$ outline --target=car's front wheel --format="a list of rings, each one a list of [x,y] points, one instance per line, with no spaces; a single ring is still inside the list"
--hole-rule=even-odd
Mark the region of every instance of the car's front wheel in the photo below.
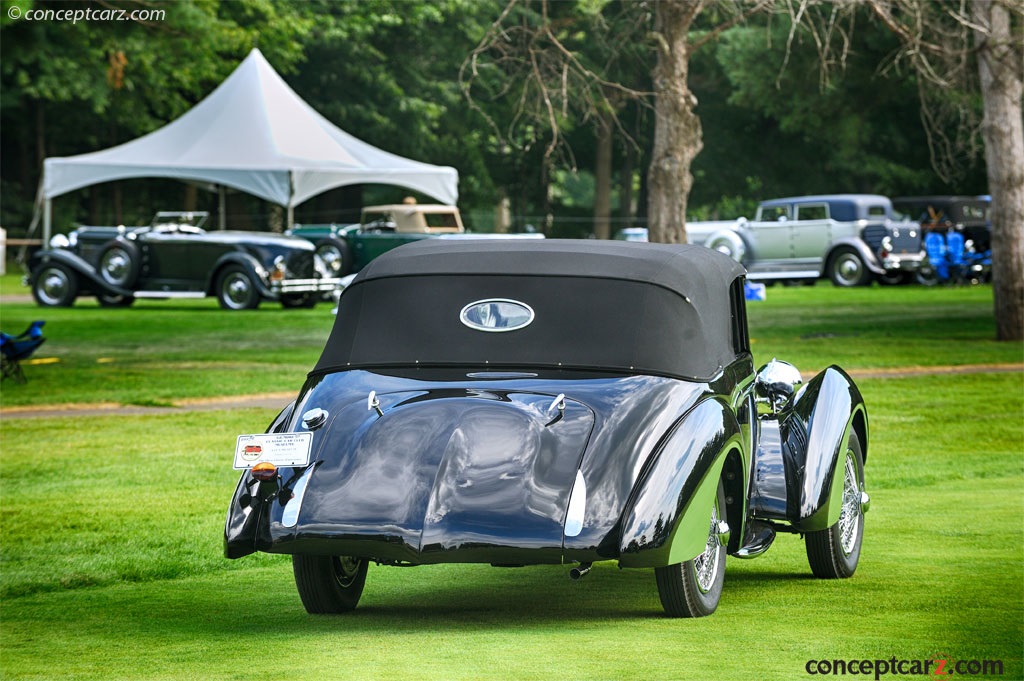
[[[334,614],[352,611],[357,605],[364,587],[369,563],[364,559],[342,556],[292,555],[294,579],[303,605],[309,614]]]
[[[844,248],[837,251],[829,260],[828,274],[834,285],[841,287],[852,287],[863,286],[869,283],[871,279],[871,273],[858,253],[851,248]]]
[[[863,496],[863,452],[856,432],[851,431],[847,451],[841,463],[843,467],[843,486],[842,507],[838,521],[830,527],[823,530],[810,532],[805,535],[805,544],[808,561],[815,577],[826,579],[846,578],[853,575],[858,565],[864,529]]]
[[[54,263],[44,266],[36,275],[33,281],[32,288],[33,297],[40,306],[49,307],[68,307],[72,305],[77,297],[79,288],[79,281],[77,273],[61,264]]]
[[[218,277],[215,289],[219,304],[223,309],[234,310],[256,309],[260,302],[260,294],[250,274],[243,268],[237,265],[232,265],[225,268]]]
[[[725,519],[725,497],[723,484],[719,481],[716,499],[711,509],[708,535],[704,551],[692,560],[654,569],[660,598],[666,614],[672,617],[700,617],[709,615],[715,611],[719,602],[724,584],[726,556],[726,547],[722,540],[721,524]]]

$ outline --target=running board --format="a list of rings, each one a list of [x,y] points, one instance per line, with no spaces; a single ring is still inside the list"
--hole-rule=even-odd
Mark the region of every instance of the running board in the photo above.
[[[130,294],[136,298],[149,298],[158,299],[181,298],[205,298],[207,293],[199,291],[137,291]]]
[[[748,271],[746,278],[751,281],[760,280],[797,279],[812,278],[817,279],[822,275],[816,270],[795,270],[787,272],[776,271],[770,272],[754,272]]]

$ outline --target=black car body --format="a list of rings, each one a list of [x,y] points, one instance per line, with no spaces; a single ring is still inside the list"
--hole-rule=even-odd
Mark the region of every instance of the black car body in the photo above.
[[[926,263],[918,270],[916,278],[921,284],[932,285],[942,282],[976,283],[991,280],[991,245],[990,196],[918,196],[893,199],[894,207],[903,214],[905,220],[919,222],[925,234]]]
[[[906,220],[917,221],[925,232],[937,231],[944,234],[952,230],[961,232],[967,240],[971,240],[977,251],[990,251],[992,226],[990,219],[991,200],[987,197],[967,196],[944,196],[933,196],[900,197],[893,200],[893,206]]]
[[[867,501],[863,488],[863,462],[868,446],[867,414],[857,387],[839,367],[829,367],[795,392],[802,379],[792,366],[775,360],[756,374],[747,333],[742,267],[727,256],[699,246],[556,240],[428,241],[402,246],[369,263],[342,295],[335,325],[320,359],[297,396],[262,435],[239,436],[234,465],[244,470],[231,501],[225,528],[225,553],[234,559],[256,551],[291,554],[299,593],[309,612],[340,612],[356,607],[370,561],[391,566],[459,562],[500,565],[565,564],[579,578],[597,561],[614,560],[623,568],[654,568],[663,605],[670,615],[699,616],[714,611],[721,591],[726,554],[749,558],[768,549],[778,531],[805,534],[812,571],[821,577],[847,577],[856,569]]]
[[[112,306],[130,305],[136,298],[176,298],[216,296],[224,309],[252,309],[263,300],[279,301],[287,307],[309,306],[338,289],[341,280],[330,276],[311,243],[300,238],[262,232],[204,231],[201,226],[206,213],[158,213],[150,227],[80,227],[66,236],[54,237],[50,249],[36,252],[30,260],[28,282],[38,304],[45,306],[71,306],[79,294],[95,294],[102,304]]]

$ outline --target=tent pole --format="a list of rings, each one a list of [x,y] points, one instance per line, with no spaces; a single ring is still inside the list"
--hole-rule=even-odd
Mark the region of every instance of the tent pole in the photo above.
[[[220,230],[226,230],[226,208],[225,204],[226,194],[224,185],[218,185],[218,226]]]
[[[287,211],[286,230],[291,230],[294,225],[294,211],[293,198],[295,193],[294,188],[294,174],[290,169],[288,174],[289,180],[289,193]]]
[[[46,197],[43,204],[43,228],[42,241],[44,248],[48,247],[51,238],[52,220],[52,199]]]

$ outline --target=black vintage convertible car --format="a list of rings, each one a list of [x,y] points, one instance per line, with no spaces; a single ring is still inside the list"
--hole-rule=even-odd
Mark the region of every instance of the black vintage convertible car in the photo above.
[[[664,610],[671,616],[704,616],[717,609],[728,555],[749,559],[767,550],[779,532],[803,535],[811,571],[820,578],[849,578],[857,568],[869,499],[864,490],[864,464],[869,442],[866,408],[855,384],[839,367],[830,366],[805,384],[793,366],[774,360],[755,373],[748,337],[742,266],[721,253],[702,247],[590,241],[427,241],[400,247],[371,262],[344,291],[330,339],[296,399],[261,434],[239,436],[233,461],[242,472],[225,521],[225,554],[235,559],[257,551],[291,554],[299,596],[310,613],[339,613],[356,607],[371,563],[403,566],[436,563],[565,564],[574,578],[583,577],[596,561],[616,561],[622,568],[652,568]]]
[[[137,298],[177,298],[215,296],[223,308],[233,310],[256,308],[262,300],[280,301],[285,307],[308,307],[340,287],[340,279],[332,277],[308,240],[273,233],[230,231],[206,231],[201,227],[207,213],[159,212],[148,227],[79,227],[67,236],[59,235],[52,240],[49,249],[34,253],[29,263],[28,282],[38,305],[61,308],[72,305],[80,293],[92,293],[104,306],[127,306]]]

